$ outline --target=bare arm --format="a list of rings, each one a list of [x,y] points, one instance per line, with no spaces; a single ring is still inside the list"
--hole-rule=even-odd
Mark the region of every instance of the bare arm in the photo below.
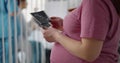
[[[91,38],[82,38],[81,41],[79,41],[72,39],[57,32],[51,28],[49,28],[45,33],[44,35],[47,36],[45,35],[49,35],[49,37],[45,37],[48,41],[51,40],[58,42],[67,50],[73,55],[80,58],[89,62],[91,62],[95,60],[96,60],[96,59],[99,55],[101,51],[103,43],[103,41],[101,41]],[[50,36],[51,35],[53,36]]]
[[[55,37],[56,39],[55,40],[57,41],[66,49],[72,54],[78,57],[90,62],[95,60],[99,55],[101,51],[103,43],[103,41],[95,40],[97,39],[87,38],[82,38],[82,40],[80,41],[75,40],[60,34],[61,35],[59,35]]]

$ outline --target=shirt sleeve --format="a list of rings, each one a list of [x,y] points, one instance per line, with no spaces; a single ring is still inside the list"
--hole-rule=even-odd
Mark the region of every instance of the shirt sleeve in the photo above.
[[[109,13],[107,7],[102,1],[103,0],[83,0],[82,10],[81,21],[81,32],[80,37],[85,38],[92,38],[100,40],[105,40],[109,27],[110,22],[108,21],[110,21],[109,18]]]
[[[8,12],[12,13],[16,11],[17,13],[18,9],[17,0],[7,0],[7,8]]]

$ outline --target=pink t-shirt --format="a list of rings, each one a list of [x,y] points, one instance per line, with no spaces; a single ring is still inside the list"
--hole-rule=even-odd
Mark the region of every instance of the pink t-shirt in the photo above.
[[[97,59],[93,62],[91,63],[117,63],[118,57],[118,51],[117,53],[119,39],[120,37],[120,22],[119,17],[111,1],[112,0],[83,0],[83,1],[80,7],[71,12],[65,17],[63,25],[64,30],[63,33],[64,34],[69,37],[76,40],[80,40],[82,36],[83,37],[88,38],[92,38],[105,41],[104,42],[103,47],[101,51],[101,53]],[[90,63],[80,58],[79,58],[73,55],[68,51],[61,45],[57,43],[56,43],[53,48],[51,54],[51,63]]]

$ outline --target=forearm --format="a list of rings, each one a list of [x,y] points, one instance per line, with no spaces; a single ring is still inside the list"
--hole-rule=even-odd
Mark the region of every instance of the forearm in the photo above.
[[[81,44],[81,42],[70,38],[64,35],[61,34],[56,37],[55,38],[56,41],[58,42],[68,50],[71,52],[75,52],[76,51],[80,48]]]
[[[81,43],[83,42],[75,40],[63,35],[60,35],[56,37],[56,41],[60,43],[63,47],[73,55],[82,59],[90,62],[93,61],[94,61],[94,57],[97,57],[95,56],[94,56],[93,51],[92,53],[89,49],[85,48],[84,44]]]
[[[50,42],[56,42],[60,43],[63,47],[73,55],[87,61],[91,62],[95,60],[97,57],[98,59],[98,57],[100,54],[102,49],[103,41],[94,39],[95,38],[79,38],[82,40],[76,40],[66,36],[62,34],[60,34],[62,33],[57,30],[53,28],[47,28],[49,29],[45,30],[44,35],[45,39]]]

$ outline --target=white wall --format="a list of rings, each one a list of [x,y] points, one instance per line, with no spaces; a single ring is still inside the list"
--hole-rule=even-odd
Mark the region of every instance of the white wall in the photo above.
[[[47,13],[49,17],[54,16],[56,16],[64,18],[64,17],[67,13],[67,7],[68,9],[67,4],[67,0],[46,0],[45,5],[45,12]]]
[[[30,14],[31,12],[35,12],[35,8],[37,8],[37,11],[44,10],[45,6],[44,8],[45,4],[45,0],[27,0],[28,6],[27,4],[27,8],[23,10],[23,14],[24,14],[27,22],[29,22],[30,21],[32,16]]]
[[[49,17],[53,16],[57,16],[63,18],[64,18],[68,11],[66,11],[70,8],[74,8],[80,5],[81,1],[82,0],[46,0],[45,3],[45,10]]]
[[[36,11],[44,10],[44,8],[49,17],[54,16],[56,16],[64,18],[64,17],[67,13],[67,9],[70,8],[77,7],[79,4],[80,6],[81,0],[27,0],[28,4],[27,8],[23,10],[23,15],[24,13],[27,22],[29,22],[30,21],[32,16],[30,14],[31,12],[35,12],[35,8],[39,9]]]

